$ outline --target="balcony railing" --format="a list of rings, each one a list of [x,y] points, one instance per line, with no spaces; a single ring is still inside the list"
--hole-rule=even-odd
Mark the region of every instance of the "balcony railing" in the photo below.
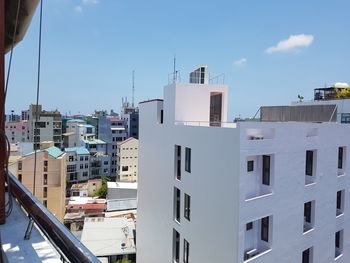
[[[100,262],[81,242],[76,239],[74,235],[49,212],[15,177],[11,174],[9,174],[9,180],[11,192],[14,197],[34,221],[37,226],[44,234],[60,255],[63,262],[70,262],[74,263],[83,262],[91,262],[95,263]]]

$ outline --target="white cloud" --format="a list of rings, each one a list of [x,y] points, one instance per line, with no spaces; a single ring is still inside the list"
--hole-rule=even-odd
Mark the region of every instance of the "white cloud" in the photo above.
[[[290,35],[288,39],[282,40],[275,46],[270,47],[265,50],[266,53],[271,54],[277,52],[286,52],[297,51],[300,49],[298,48],[306,47],[310,46],[313,43],[314,37],[313,35],[298,34],[300,35]]]
[[[99,2],[99,0],[82,0],[82,3],[86,5],[98,4]]]
[[[83,10],[81,6],[75,6],[74,9],[76,12],[81,13]]]
[[[246,58],[243,58],[239,59],[233,62],[234,65],[237,66],[242,66],[246,65],[247,61],[247,59]]]

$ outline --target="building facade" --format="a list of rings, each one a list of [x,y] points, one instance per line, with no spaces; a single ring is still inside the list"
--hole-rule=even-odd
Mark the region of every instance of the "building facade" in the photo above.
[[[10,143],[29,142],[30,139],[28,122],[26,121],[9,121],[5,123],[5,129],[6,135]]]
[[[86,148],[82,147],[73,147],[71,148],[67,148],[65,149],[67,162],[67,182],[72,183],[76,182],[80,182],[89,180],[90,157],[90,155],[89,151]]]
[[[136,182],[138,174],[138,155],[139,141],[132,136],[124,141],[117,144],[117,181],[132,182]]]
[[[34,171],[33,169],[35,156],[33,152],[21,157],[17,162],[10,165],[9,169],[28,190],[34,193],[34,189],[33,185],[35,185],[35,196],[56,218],[63,222],[63,219],[65,211],[65,200],[66,178],[66,154],[56,147],[52,146],[50,147],[41,149],[37,151],[36,171],[35,184],[33,184],[34,178]]]
[[[192,84],[172,84],[164,88],[164,100],[152,100],[140,104],[140,150],[138,190],[137,258],[139,263],[158,262],[264,262],[311,263],[350,262],[350,256],[350,237],[347,233],[350,226],[350,197],[349,192],[350,152],[350,126],[336,123],[307,123],[287,122],[283,123],[255,122],[227,123],[227,87],[222,85]],[[151,252],[155,246],[157,251]]]

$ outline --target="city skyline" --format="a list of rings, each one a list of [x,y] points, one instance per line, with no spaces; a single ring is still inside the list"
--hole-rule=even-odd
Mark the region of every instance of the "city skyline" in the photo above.
[[[44,2],[41,93],[39,102],[47,109],[59,109],[62,114],[68,112],[85,114],[91,113],[96,109],[114,109],[118,112],[121,105],[121,98],[127,96],[131,102],[132,70],[136,71],[136,102],[162,97],[163,88],[168,82],[168,76],[173,70],[173,56],[177,57],[177,69],[180,70],[182,81],[187,82],[189,72],[197,66],[203,64],[208,65],[212,76],[225,73],[225,81],[229,88],[229,121],[238,116],[252,117],[260,106],[288,104],[296,99],[299,93],[307,100],[312,98],[313,89],[337,82],[350,82],[346,68],[349,59],[350,29],[344,25],[349,24],[350,19],[346,12],[350,6],[346,1],[337,1],[330,3],[318,3],[317,10],[312,2],[293,1],[293,3],[282,3],[272,0],[269,5],[265,3],[254,3],[254,9],[251,2],[225,1],[206,3],[196,1],[189,3],[181,1],[176,6],[159,1],[143,3],[120,1],[106,1],[90,0],[78,1],[58,0]],[[6,108],[19,112],[35,101],[38,19],[38,11],[26,37],[18,46],[14,52],[13,63]],[[153,15],[153,10],[157,10],[157,15]]]

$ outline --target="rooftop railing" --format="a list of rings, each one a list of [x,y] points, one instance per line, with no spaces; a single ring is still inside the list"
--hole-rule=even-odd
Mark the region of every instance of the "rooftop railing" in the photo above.
[[[60,255],[63,262],[70,262],[75,263],[84,262],[91,262],[95,263],[100,262],[75,236],[47,210],[47,208],[41,204],[31,192],[24,187],[17,179],[17,178],[10,173],[9,176],[10,189],[13,196],[24,209],[30,218],[32,218],[37,226],[51,243]]]

